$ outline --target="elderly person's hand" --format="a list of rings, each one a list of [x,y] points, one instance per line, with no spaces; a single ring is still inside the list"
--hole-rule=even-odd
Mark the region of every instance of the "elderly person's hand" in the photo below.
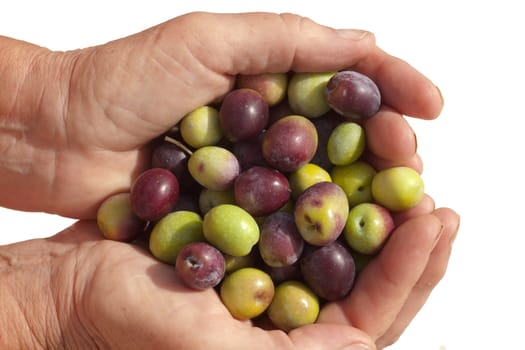
[[[371,123],[368,132],[372,137],[369,147],[381,161],[394,162],[415,158],[416,142],[412,131],[400,114],[429,118],[437,117],[443,107],[438,89],[429,80],[405,63],[381,51],[375,44],[373,35],[364,31],[336,30],[321,26],[307,19],[289,14],[218,14],[195,13],[176,18],[140,33],[99,46],[68,52],[52,52],[42,48],[0,37],[0,121],[0,143],[3,154],[0,158],[0,205],[16,209],[43,211],[78,218],[93,218],[101,201],[113,193],[129,188],[131,181],[148,165],[146,147],[149,141],[172,127],[187,113],[195,108],[221,97],[232,88],[237,74],[297,71],[325,71],[352,67],[372,77],[380,86],[384,103],[397,111],[386,113],[387,122]],[[382,137],[387,131],[389,139]]]
[[[0,268],[2,311],[0,315],[0,347],[15,348],[204,349],[338,349],[352,345],[357,349],[381,348],[395,341],[413,318],[445,271],[452,243],[459,225],[458,216],[448,208],[437,209],[428,195],[419,206],[395,217],[400,224],[379,256],[363,270],[349,298],[324,306],[317,323],[290,332],[268,331],[232,318],[213,289],[200,292],[190,291],[177,281],[172,266],[160,263],[140,247],[103,239],[93,219],[100,202],[111,194],[128,188],[135,177],[148,166],[148,142],[168,130],[192,109],[224,96],[233,86],[237,74],[297,71],[324,71],[352,68],[372,77],[380,87],[385,107],[365,124],[370,160],[376,168],[404,164],[422,170],[414,134],[402,115],[431,119],[439,115],[443,103],[438,89],[430,81],[406,63],[383,52],[375,43],[371,33],[353,30],[334,30],[293,14],[219,14],[196,13],[184,15],[140,33],[99,46],[68,52],[56,52],[7,38],[0,38],[0,137],[0,205],[16,209],[44,211],[84,219],[56,236],[0,247]]]

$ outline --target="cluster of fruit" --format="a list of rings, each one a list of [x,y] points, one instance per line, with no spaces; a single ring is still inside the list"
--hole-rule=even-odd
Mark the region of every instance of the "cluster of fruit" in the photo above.
[[[189,287],[199,290],[216,287],[222,301],[233,316],[239,319],[252,319],[265,314],[277,328],[287,331],[316,321],[321,302],[338,300],[349,294],[364,257],[372,257],[379,251],[394,228],[391,212],[406,210],[418,204],[425,191],[419,173],[407,167],[395,167],[378,171],[363,159],[367,137],[359,121],[375,115],[382,104],[379,89],[371,79],[359,73],[347,70],[338,72],[276,74],[238,76],[236,87],[217,104],[199,107],[184,117],[179,125],[154,143],[151,167],[136,178],[129,193],[115,194],[102,203],[98,212],[98,224],[105,238],[130,242],[145,234],[150,252],[160,261],[175,265],[174,274]]]

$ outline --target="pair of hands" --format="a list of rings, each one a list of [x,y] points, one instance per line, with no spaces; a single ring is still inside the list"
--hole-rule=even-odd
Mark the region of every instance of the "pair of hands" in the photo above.
[[[382,348],[396,341],[421,307],[445,271],[459,223],[458,215],[448,208],[435,209],[433,199],[427,196],[419,206],[396,217],[399,226],[379,256],[361,274],[350,296],[344,300],[326,305],[321,312],[318,323],[289,332],[267,331],[232,318],[213,290],[198,292],[188,290],[174,278],[173,268],[159,263],[140,247],[102,239],[93,219],[100,202],[111,194],[128,189],[133,179],[149,165],[148,141],[163,133],[194,108],[220,98],[232,88],[237,74],[296,71],[327,71],[351,67],[373,78],[381,89],[384,108],[364,124],[373,163],[377,168],[404,164],[422,171],[422,163],[416,152],[416,138],[403,115],[432,119],[439,115],[443,102],[438,89],[426,78],[406,63],[384,52],[376,46],[373,35],[363,31],[331,29],[291,14],[217,14],[195,13],[179,17],[135,35],[95,47],[65,53],[51,52],[23,43],[12,43],[32,64],[27,74],[37,81],[23,81],[18,88],[21,96],[33,101],[31,113],[25,113],[27,101],[12,101],[9,109],[13,119],[20,116],[24,139],[12,148],[11,153],[21,155],[15,164],[3,165],[0,184],[6,194],[0,204],[16,209],[45,211],[83,219],[52,238],[0,247],[0,258],[11,265],[13,285],[42,284],[41,288],[18,291],[12,286],[10,294],[51,304],[35,305],[34,315],[42,315],[42,321],[27,319],[35,342],[52,346],[117,348],[234,349],[340,349],[353,344],[356,349]],[[25,259],[25,264],[12,263]]]

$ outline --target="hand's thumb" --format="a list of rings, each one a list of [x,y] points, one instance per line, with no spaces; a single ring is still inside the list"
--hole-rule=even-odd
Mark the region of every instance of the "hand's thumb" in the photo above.
[[[314,324],[304,327],[298,328],[290,332],[290,337],[297,349],[326,350],[376,350],[374,342],[363,332],[355,328],[349,326],[330,324]]]
[[[292,14],[259,13],[230,14],[192,13],[167,23],[166,31],[174,33],[168,37],[181,39],[195,58],[207,67],[220,74],[254,74],[270,72],[337,70],[350,67],[369,55],[375,47],[374,35],[366,31],[348,29],[338,30],[319,24],[307,18]]]

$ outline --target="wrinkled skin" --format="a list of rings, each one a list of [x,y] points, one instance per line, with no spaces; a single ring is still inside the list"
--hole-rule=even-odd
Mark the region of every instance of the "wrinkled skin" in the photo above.
[[[101,348],[105,349],[174,348],[207,349],[220,338],[222,348],[337,349],[353,343],[379,349],[396,341],[445,272],[460,218],[450,208],[435,209],[433,200],[427,196],[419,206],[396,216],[398,227],[377,259],[364,269],[348,299],[326,305],[321,311],[319,323],[289,332],[269,331],[232,319],[214,291],[191,292],[174,278],[173,267],[159,263],[139,246],[103,240],[94,220],[97,207],[108,195],[128,188],[135,177],[148,166],[149,150],[146,143],[176,124],[185,113],[220,97],[233,87],[235,74],[296,71],[325,71],[352,67],[372,77],[381,89],[384,105],[378,114],[363,123],[367,134],[368,159],[378,168],[395,165],[409,165],[421,172],[423,164],[416,152],[416,137],[402,115],[431,119],[438,117],[443,103],[438,89],[413,67],[377,48],[372,34],[360,31],[335,31],[293,14],[216,14],[197,13],[181,16],[140,33],[99,46],[68,52],[56,52],[0,36],[0,91],[6,91],[0,97],[0,205],[14,209],[43,211],[82,219],[77,223],[54,237],[0,247],[0,272],[2,305],[0,344],[1,348]],[[404,89],[397,89],[395,83],[403,79]]]

